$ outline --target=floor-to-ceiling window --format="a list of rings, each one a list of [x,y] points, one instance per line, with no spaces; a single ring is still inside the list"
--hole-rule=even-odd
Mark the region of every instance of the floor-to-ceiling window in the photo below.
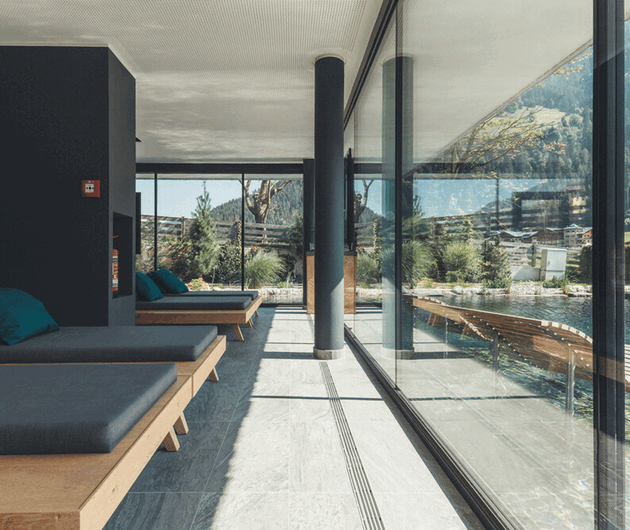
[[[137,258],[137,270],[143,272],[159,269],[168,269],[186,282],[193,289],[263,289],[265,303],[287,303],[298,304],[302,302],[302,183],[300,174],[241,174],[178,175],[141,175],[137,180],[137,191],[141,193],[142,253]],[[157,257],[154,251],[157,239]]]
[[[353,129],[357,182],[362,168],[379,178],[380,265],[381,305],[347,318],[348,327],[415,416],[428,439],[435,441],[446,461],[502,523],[518,528],[617,528],[625,505],[623,431],[625,378],[618,362],[598,364],[623,348],[623,333],[602,340],[602,325],[622,329],[611,306],[623,307],[623,291],[604,285],[610,263],[620,264],[621,245],[612,243],[624,208],[610,209],[605,173],[616,145],[594,122],[593,13],[593,2],[506,4],[492,1],[455,5],[417,0],[399,0],[347,126]],[[611,235],[599,256],[592,251],[605,222]],[[599,105],[609,105],[611,94],[600,79]],[[613,17],[599,16],[599,33],[613,26]],[[601,168],[594,153],[594,126],[597,132]],[[358,277],[361,285],[360,251]]]
[[[361,93],[353,118],[353,135],[346,134],[348,148],[352,140],[354,146],[353,155],[355,166],[355,227],[357,234],[357,277],[358,297],[360,301],[377,303],[379,307],[366,307],[361,310],[361,318],[347,317],[348,321],[365,346],[393,379],[395,370],[395,347],[391,334],[394,330],[394,222],[394,181],[392,160],[394,133],[393,111],[394,93],[391,89],[392,75],[391,61],[395,59],[395,27],[391,26],[384,39],[370,76]]]

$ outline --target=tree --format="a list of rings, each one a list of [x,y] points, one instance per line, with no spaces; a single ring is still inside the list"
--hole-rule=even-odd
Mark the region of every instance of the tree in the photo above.
[[[193,277],[208,277],[213,270],[217,263],[218,254],[216,247],[216,238],[214,232],[214,221],[211,214],[211,200],[204,180],[203,189],[203,193],[197,199],[197,205],[193,214],[193,218],[188,235],[190,241],[189,264],[189,268],[190,272]]]
[[[501,239],[497,238],[494,244],[490,244],[487,240],[484,244],[482,255],[482,279],[485,286],[493,288],[504,288],[509,289],[511,282],[511,274],[509,260],[507,253],[500,245]]]
[[[545,126],[538,118],[536,113],[544,107],[521,107],[512,113],[506,112],[497,116],[488,117],[479,124],[463,139],[454,143],[443,152],[440,161],[444,164],[441,173],[461,174],[475,172],[483,173],[492,171],[501,160],[507,157],[513,159],[521,149],[532,146],[543,137]]]
[[[291,181],[287,180],[283,182],[279,181],[263,180],[258,191],[250,193],[251,180],[248,180],[244,187],[247,207],[254,216],[256,224],[265,224],[268,215],[272,207],[272,201],[275,195],[283,190]]]
[[[362,180],[363,185],[364,189],[364,193],[355,193],[354,208],[355,223],[358,223],[361,215],[364,211],[366,207],[368,198],[369,190],[370,187],[375,180],[365,181],[367,180]]]

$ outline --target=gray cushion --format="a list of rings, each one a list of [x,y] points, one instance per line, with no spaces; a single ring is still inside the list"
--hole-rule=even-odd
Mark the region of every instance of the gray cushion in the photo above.
[[[154,301],[148,302],[136,301],[136,310],[214,310],[218,311],[223,310],[244,310],[253,302],[250,296],[224,296],[220,297],[184,296],[164,296],[166,297]]]
[[[86,327],[62,327],[56,331],[30,338],[12,346],[0,345],[0,363],[127,362],[175,362],[196,360],[217,336],[217,327],[208,325],[200,326],[158,326],[154,327],[138,326]]]
[[[182,293],[176,294],[164,294],[165,297],[177,296],[181,297],[196,296],[213,296],[217,297],[224,296],[248,296],[252,299],[258,298],[259,292],[257,291],[187,291]]]
[[[177,372],[175,363],[163,364],[58,365],[0,366],[0,454],[110,453],[120,441],[176,380]]]

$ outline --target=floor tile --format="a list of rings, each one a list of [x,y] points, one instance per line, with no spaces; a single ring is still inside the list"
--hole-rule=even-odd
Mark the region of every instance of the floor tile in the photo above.
[[[174,492],[170,493],[129,493],[123,500],[102,530],[160,530],[187,529],[197,510],[202,494],[198,493],[189,493]]]
[[[227,422],[198,422],[188,421],[190,432],[185,435],[179,435],[180,449],[176,452],[167,452],[163,446],[158,449],[130,490],[136,492],[203,491],[229,427]]]
[[[215,466],[204,491],[217,493],[289,491],[289,459],[290,427],[288,422],[250,421],[252,422],[235,422],[230,425]]]
[[[287,530],[289,526],[289,494],[285,492],[255,492],[253,493],[234,493],[227,495],[219,493],[205,493],[201,499],[200,505],[190,530]]]
[[[362,524],[353,494],[297,493],[289,493],[289,530],[362,530]]]
[[[352,492],[343,452],[335,422],[332,420],[325,422],[291,423],[290,453],[290,491],[294,492],[347,493]]]

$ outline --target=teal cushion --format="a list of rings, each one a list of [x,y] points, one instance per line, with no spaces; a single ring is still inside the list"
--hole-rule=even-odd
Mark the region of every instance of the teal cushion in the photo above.
[[[28,338],[59,329],[58,325],[48,313],[42,303],[24,291],[8,288],[0,288],[0,342],[10,345],[18,343]]]
[[[164,294],[178,294],[189,291],[188,286],[171,272],[167,270],[157,270],[147,274],[156,284]]]
[[[163,294],[153,280],[152,280],[146,275],[136,271],[136,299],[144,301],[151,301],[163,298]]]

